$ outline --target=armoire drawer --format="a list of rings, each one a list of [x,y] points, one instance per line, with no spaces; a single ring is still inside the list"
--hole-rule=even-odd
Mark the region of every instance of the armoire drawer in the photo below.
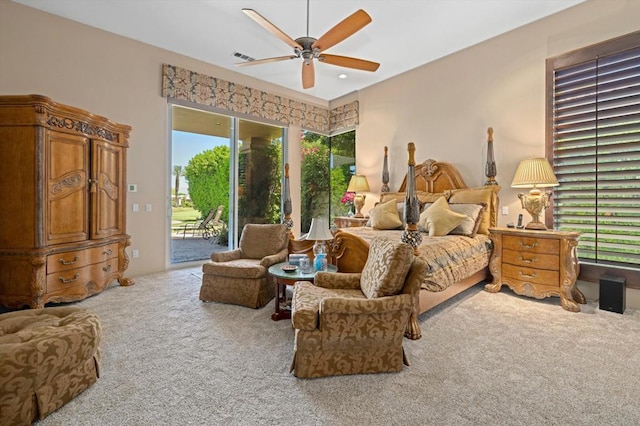
[[[118,258],[113,258],[106,261],[74,269],[64,271],[60,271],[47,275],[47,293],[65,293],[69,292],[73,293],[75,289],[84,289],[91,282],[100,287],[104,287],[107,279],[116,277],[118,270]]]
[[[47,257],[47,274],[74,269],[104,261],[118,256],[118,244],[114,243],[105,246],[95,247],[83,250],[72,251],[54,254]]]

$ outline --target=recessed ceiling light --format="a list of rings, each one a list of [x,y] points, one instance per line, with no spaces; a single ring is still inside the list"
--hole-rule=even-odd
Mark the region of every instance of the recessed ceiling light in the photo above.
[[[339,74],[338,77],[340,79],[346,79],[348,77],[347,74],[341,73],[343,74]]]

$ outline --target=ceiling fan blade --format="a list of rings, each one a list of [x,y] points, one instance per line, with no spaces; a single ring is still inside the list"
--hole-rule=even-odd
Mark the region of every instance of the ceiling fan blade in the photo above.
[[[313,59],[308,61],[303,61],[302,66],[302,81],[303,89],[307,89],[315,86],[315,72]]]
[[[318,57],[319,61],[329,64],[344,67],[367,71],[373,72],[377,70],[380,64],[375,62],[370,61],[356,58],[337,55],[323,54]]]
[[[302,50],[302,46],[289,36],[253,9],[247,8],[243,8],[242,11],[265,29],[286,43],[293,48],[296,48]]]
[[[371,18],[364,10],[360,9],[337,24],[312,44],[312,48],[317,48],[320,52],[325,50],[344,40],[358,31],[371,22]]]
[[[275,57],[256,60],[237,63],[233,64],[238,67],[256,65],[267,63],[280,61],[294,59],[298,58],[298,56],[294,55],[289,55],[287,56]]]

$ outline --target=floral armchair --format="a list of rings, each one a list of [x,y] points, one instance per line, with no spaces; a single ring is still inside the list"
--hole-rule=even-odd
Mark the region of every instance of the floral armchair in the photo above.
[[[338,273],[318,272],[315,277],[315,285],[308,282],[297,282],[294,288],[292,307],[292,324],[295,331],[294,356],[291,369],[297,377],[317,377],[335,375],[402,371],[404,364],[409,365],[403,346],[403,335],[417,300],[420,286],[427,269],[426,263],[413,255],[413,250],[409,245],[380,237],[371,241],[369,256],[362,273]]]
[[[279,224],[246,224],[243,229],[238,249],[211,254],[211,261],[203,265],[203,278],[199,296],[201,301],[214,301],[241,305],[254,308],[258,308],[267,304],[274,296],[274,287],[268,277],[268,268],[272,265],[286,260],[288,252],[289,232],[285,225]]]

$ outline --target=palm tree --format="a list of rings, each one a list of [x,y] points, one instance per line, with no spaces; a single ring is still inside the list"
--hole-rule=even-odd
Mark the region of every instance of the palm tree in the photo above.
[[[178,206],[179,192],[179,187],[180,177],[182,176],[183,172],[184,171],[182,166],[178,165],[177,165],[173,167],[173,173],[175,176],[175,205]]]

